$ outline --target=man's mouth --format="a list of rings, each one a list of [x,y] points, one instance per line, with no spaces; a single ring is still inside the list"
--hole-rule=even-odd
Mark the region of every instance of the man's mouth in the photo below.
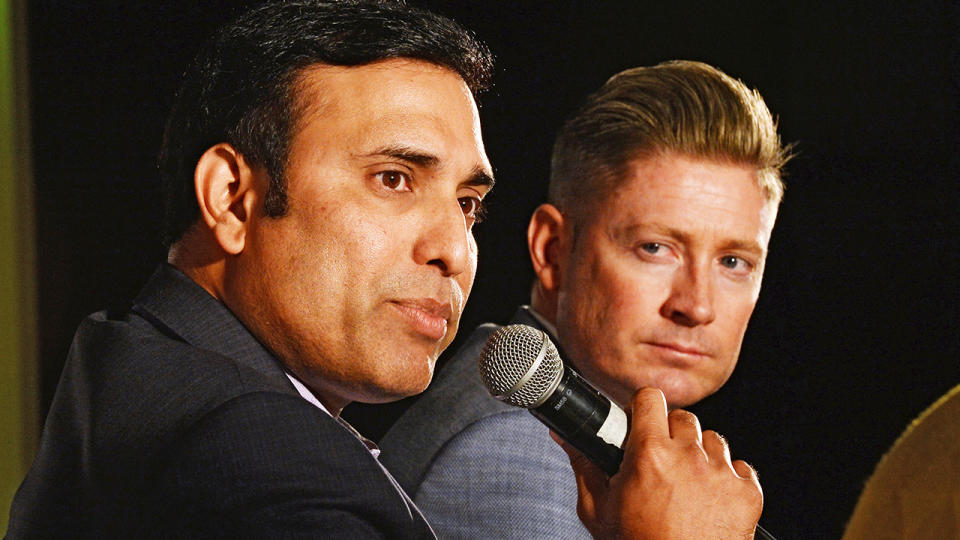
[[[425,298],[411,298],[391,301],[392,305],[397,309],[406,323],[416,332],[434,341],[441,341],[446,334],[449,322],[452,317],[452,308],[450,304],[427,297]]]
[[[660,354],[677,361],[684,362],[695,362],[704,360],[710,356],[708,351],[694,344],[680,342],[664,341],[652,341],[645,344],[651,347]]]

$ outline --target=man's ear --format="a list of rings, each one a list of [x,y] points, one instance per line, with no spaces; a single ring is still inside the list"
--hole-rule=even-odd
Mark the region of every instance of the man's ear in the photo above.
[[[550,204],[543,204],[534,211],[529,224],[527,234],[529,252],[534,269],[542,287],[547,291],[556,292],[559,286],[561,277],[560,271],[561,265],[560,260],[565,229],[569,224],[559,209]]]
[[[224,252],[234,255],[239,254],[244,248],[250,218],[259,199],[256,189],[256,175],[244,158],[235,148],[226,143],[219,143],[206,150],[197,163],[194,176],[195,188],[201,219],[214,236]]]

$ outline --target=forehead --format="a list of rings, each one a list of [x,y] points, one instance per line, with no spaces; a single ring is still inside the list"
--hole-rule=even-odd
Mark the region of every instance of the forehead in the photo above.
[[[383,143],[387,139],[404,139],[396,142],[418,147],[442,157],[470,151],[483,168],[490,169],[483,149],[479,118],[473,96],[466,84],[454,71],[427,62],[410,59],[391,59],[358,66],[339,66],[315,64],[304,69],[295,82],[296,121],[292,135],[296,146],[298,136],[324,134],[324,138],[355,146]]]
[[[745,241],[752,240],[766,247],[775,220],[777,205],[767,199],[760,184],[757,170],[752,167],[668,153],[635,160],[629,163],[620,179],[607,195],[596,202],[592,212],[593,220],[608,227],[657,227],[692,234],[723,235]]]

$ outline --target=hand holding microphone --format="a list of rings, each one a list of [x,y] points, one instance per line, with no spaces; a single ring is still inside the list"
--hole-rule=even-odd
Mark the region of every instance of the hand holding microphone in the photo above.
[[[762,493],[755,471],[743,461],[732,462],[725,440],[713,431],[701,432],[696,415],[679,409],[668,413],[664,396],[658,389],[641,389],[632,402],[629,435],[624,412],[570,369],[565,368],[554,345],[544,333],[529,326],[514,325],[501,328],[489,337],[480,357],[481,379],[494,397],[511,404],[526,408],[566,442],[561,444],[570,456],[579,487],[578,515],[595,537],[669,538],[752,538],[755,530],[758,538],[773,538],[757,525],[762,507]]]

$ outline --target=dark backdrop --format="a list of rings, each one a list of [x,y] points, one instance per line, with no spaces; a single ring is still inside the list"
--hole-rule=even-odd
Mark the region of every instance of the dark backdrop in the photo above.
[[[496,84],[480,107],[486,144],[498,178],[488,221],[479,226],[480,268],[460,338],[481,321],[505,322],[527,295],[532,276],[524,241],[526,219],[544,195],[552,135],[563,118],[586,95],[617,70],[677,58],[704,60],[760,89],[779,120],[785,140],[798,142],[799,156],[789,165],[788,188],[773,239],[763,290],[734,377],[722,391],[695,408],[703,423],[729,436],[735,456],[747,458],[759,470],[766,498],[763,524],[782,538],[838,538],[866,476],[911,418],[960,380],[958,221],[957,6],[948,2],[860,3],[858,7],[759,1],[737,2],[571,2],[535,1],[417,2],[458,18],[487,41],[498,58]],[[30,3],[32,122],[36,181],[43,408],[49,403],[72,334],[82,315],[131,298],[163,255],[158,239],[159,200],[154,163],[165,116],[181,72],[204,34],[238,9],[238,2],[47,2]],[[376,438],[410,400],[387,406],[350,406],[345,415]]]

